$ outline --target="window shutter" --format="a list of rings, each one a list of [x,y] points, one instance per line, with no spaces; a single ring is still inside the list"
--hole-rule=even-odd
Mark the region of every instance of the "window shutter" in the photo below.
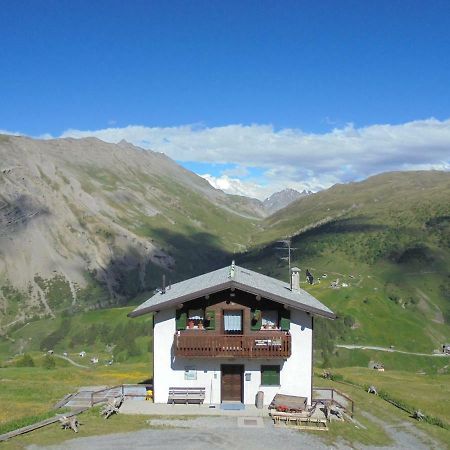
[[[179,330],[185,330],[187,326],[187,314],[186,312],[181,310],[177,310],[176,313],[176,329]]]
[[[207,322],[206,330],[215,330],[215,316],[216,312],[212,310],[207,310],[205,315]]]
[[[251,330],[255,330],[253,331],[259,330],[261,329],[262,321],[262,317],[261,310],[257,309],[253,309],[255,310],[252,310],[251,323]]]
[[[280,327],[282,331],[289,331],[290,329],[290,311],[283,309],[281,312],[280,323]]]
[[[278,366],[261,366],[261,384],[263,385],[270,386],[279,385],[280,383],[280,367]]]

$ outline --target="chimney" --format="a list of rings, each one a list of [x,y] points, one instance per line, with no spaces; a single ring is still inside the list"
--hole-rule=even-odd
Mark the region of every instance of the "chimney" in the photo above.
[[[298,292],[300,289],[300,269],[296,267],[292,267],[294,268],[291,268],[291,280],[290,284],[291,288],[291,291],[296,292]]]

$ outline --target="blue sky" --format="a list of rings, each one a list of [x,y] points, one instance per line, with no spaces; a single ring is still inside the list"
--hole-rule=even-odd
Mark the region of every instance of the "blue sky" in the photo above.
[[[35,0],[0,3],[0,129],[35,136],[97,135],[114,142],[120,137],[145,147],[163,151],[198,173],[242,181],[250,189],[266,186],[264,193],[283,186],[279,179],[281,173],[291,187],[319,189],[335,182],[360,178],[383,170],[448,167],[450,102],[450,3],[446,1],[230,1],[96,1]],[[423,147],[403,148],[411,143],[398,143],[399,135],[404,136],[413,129]],[[367,160],[366,152],[381,153],[387,144],[390,155]],[[327,166],[309,163],[313,154],[331,161]],[[360,141],[358,154],[352,147],[355,133]],[[381,132],[383,147],[377,146],[375,132]],[[412,150],[423,156],[407,159]],[[434,143],[430,156],[426,146],[427,142]],[[326,150],[318,144],[326,140]],[[137,139],[136,127],[142,128]],[[334,147],[335,157],[330,159]]]

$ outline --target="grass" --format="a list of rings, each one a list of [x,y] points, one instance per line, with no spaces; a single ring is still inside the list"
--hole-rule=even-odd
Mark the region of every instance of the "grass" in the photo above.
[[[22,417],[22,418],[6,422],[7,423],[0,424],[0,435],[5,434],[14,430],[28,426],[44,420],[53,417],[56,413],[53,411],[47,411],[47,412],[40,414],[32,416]]]
[[[431,449],[433,440],[437,441],[440,449],[450,448],[450,432],[434,425],[416,421],[403,411],[388,403],[379,397],[369,394],[359,387],[323,379],[316,373],[314,380],[314,386],[331,387],[344,392],[355,401],[355,419],[368,429],[356,428],[352,423],[331,423],[329,433],[320,436],[325,442],[331,445],[339,440],[352,447],[356,444],[383,446],[392,444],[392,439],[379,424],[380,419],[391,427],[394,433],[397,427],[401,428],[411,426],[424,434],[429,440],[428,444]],[[433,387],[434,395],[439,396],[439,387]],[[409,385],[410,381],[406,373],[404,383]],[[406,432],[412,432],[407,427]],[[412,380],[412,386],[416,385]]]
[[[26,368],[18,368],[14,367],[0,368],[0,403],[2,407],[0,411],[0,424],[13,420],[18,420],[25,417],[43,414],[52,409],[53,405],[67,394],[77,391],[79,387],[89,385],[113,385],[125,383],[138,383],[151,377],[149,363],[119,364],[112,366],[97,367],[93,370],[81,369],[71,366],[61,366],[60,360],[56,359],[57,367],[53,370],[47,370],[40,367]]]
[[[2,443],[2,450],[19,450],[24,449],[31,445],[46,446],[60,444],[66,440],[91,436],[95,436],[125,432],[130,432],[142,429],[161,428],[161,426],[157,427],[148,423],[150,416],[132,415],[113,415],[107,420],[103,419],[99,414],[99,407],[87,411],[78,416],[80,424],[79,431],[76,435],[70,430],[62,430],[58,423],[53,424],[31,433],[16,437],[6,442]]]
[[[48,318],[30,322],[20,327],[10,334],[13,341],[0,341],[0,357],[13,357],[16,353],[29,352],[38,352],[43,349],[41,344],[49,340],[47,337],[61,329],[58,339],[46,346],[46,350],[52,349],[59,353],[68,352],[70,357],[81,364],[86,364],[86,359],[79,358],[78,353],[83,350],[87,352],[89,356],[97,356],[103,360],[111,360],[111,353],[106,352],[106,342],[99,336],[95,334],[89,338],[89,342],[81,341],[75,345],[70,343],[83,337],[87,338],[91,331],[95,331],[93,327],[102,325],[111,335],[115,329],[119,330],[120,326],[128,326],[145,328],[148,332],[144,334],[147,338],[145,342],[140,338],[138,338],[139,347],[143,355],[148,352],[148,335],[152,332],[151,315],[136,319],[131,319],[126,316],[134,307],[123,307],[89,311],[66,317]],[[109,344],[118,344],[113,339]]]
[[[345,333],[333,336],[336,344],[344,343],[388,347],[392,345],[399,350],[431,354],[434,349],[438,349],[449,338],[450,328],[447,323],[441,323],[442,319],[438,313],[445,310],[447,300],[441,295],[441,287],[445,281],[446,270],[441,263],[436,262],[433,267],[426,267],[431,273],[424,273],[414,265],[400,267],[395,262],[383,260],[375,264],[358,263],[339,250],[331,252],[325,250],[319,255],[310,255],[301,251],[301,260],[295,252],[292,264],[300,266],[303,270],[308,267],[313,274],[317,284],[312,286],[302,283],[301,287],[306,290],[342,317],[349,315],[355,320],[354,326]],[[285,262],[278,259],[281,254],[274,246],[247,256],[241,264],[274,277],[287,280],[288,270]],[[330,282],[339,278],[340,285],[345,282],[348,286],[337,289],[330,288]],[[326,274],[328,278],[321,278],[322,274]]]
[[[148,362],[147,363],[125,364],[109,367],[99,367],[94,370],[84,370],[71,367],[58,367],[54,370],[47,370],[40,368],[17,368],[9,367],[0,369],[0,402],[2,409],[0,420],[3,428],[8,427],[11,420],[20,425],[18,421],[30,420],[28,416],[37,416],[38,421],[48,415],[54,403],[70,392],[83,385],[110,385],[124,383],[137,383],[150,377]],[[349,446],[362,445],[385,446],[393,443],[391,438],[379,421],[395,426],[410,424],[422,431],[429,437],[442,443],[441,448],[445,448],[450,432],[430,424],[417,422],[404,412],[387,403],[380,398],[366,393],[361,387],[325,380],[316,375],[313,385],[333,387],[350,395],[355,402],[355,419],[366,428],[357,427],[353,424],[332,422],[328,434],[313,434],[329,445],[341,442]],[[450,406],[444,400],[449,397],[448,375],[420,375],[397,371],[380,373],[361,368],[344,368],[334,371],[345,378],[360,384],[373,384],[407,403],[413,404],[428,414],[439,416],[443,419],[448,418]],[[80,420],[83,424],[77,437],[125,432],[149,427],[146,421],[149,417],[118,415],[106,421],[98,417],[98,408],[81,415]],[[56,444],[75,437],[71,432],[60,430],[58,425],[53,425],[7,442],[2,448],[13,449],[21,449],[32,443],[38,445],[47,445]]]
[[[388,372],[395,371],[401,371],[404,373],[422,373],[427,375],[446,374],[450,373],[448,358],[429,356],[422,356],[410,355],[372,350],[352,349],[339,348],[331,359],[331,367],[335,370],[346,367],[363,368],[367,368],[370,361],[381,362]]]
[[[352,381],[361,385],[372,385],[376,386],[378,390],[382,390],[389,393],[392,397],[401,399],[405,403],[430,415],[438,417],[450,424],[450,403],[448,400],[450,397],[450,375],[423,375],[401,371],[390,371],[380,372],[368,369],[357,367],[336,369],[332,371],[341,375],[347,380]]]

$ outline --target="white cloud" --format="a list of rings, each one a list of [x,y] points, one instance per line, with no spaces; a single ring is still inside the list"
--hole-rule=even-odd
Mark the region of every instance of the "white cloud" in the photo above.
[[[202,174],[200,176],[207,180],[214,188],[219,189],[229,194],[241,195],[255,198],[264,199],[270,194],[272,190],[268,190],[266,187],[250,181],[243,181],[236,178],[232,178],[227,175],[223,175],[219,177],[215,177],[209,174]]]
[[[20,132],[14,132],[2,129],[0,129],[0,134],[6,135],[19,136],[24,136],[24,134]]]
[[[213,176],[210,174],[202,174],[200,176],[207,180],[212,186],[229,194],[241,195],[258,199],[263,200],[269,197],[273,193],[288,188],[297,189],[300,193],[304,190],[311,190],[310,185],[306,183],[287,181],[282,178],[278,179],[272,179],[271,183],[264,184],[258,183],[253,180],[244,180],[230,177],[227,175],[222,175],[218,177]],[[329,183],[329,185],[336,184],[333,182]]]
[[[162,152],[176,160],[218,163],[232,163],[243,168],[259,167],[265,170],[265,180],[271,187],[298,184],[308,189],[315,190],[327,187],[337,182],[362,179],[373,174],[390,170],[406,170],[432,168],[448,170],[450,162],[450,120],[441,121],[432,118],[396,125],[383,124],[357,128],[351,124],[322,134],[306,133],[296,129],[275,130],[271,125],[232,125],[210,128],[197,125],[189,125],[163,128],[159,127],[131,126],[90,131],[70,130],[63,133],[62,137],[81,137],[94,136],[109,142],[117,142],[124,139],[136,145]],[[228,171],[222,181],[242,179],[245,174],[243,169],[241,174]],[[246,189],[254,189],[248,183]]]

